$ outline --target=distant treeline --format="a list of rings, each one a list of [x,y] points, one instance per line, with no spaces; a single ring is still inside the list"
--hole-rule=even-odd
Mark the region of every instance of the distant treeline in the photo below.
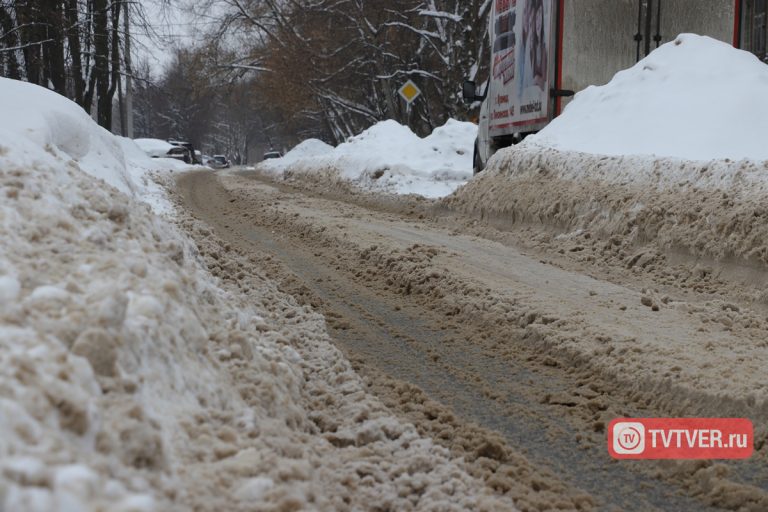
[[[192,6],[185,14],[205,21],[206,32],[197,33],[198,44],[174,48],[174,56],[164,70],[158,71],[140,59],[128,60],[126,15],[130,15],[132,31],[145,21],[140,2],[129,0],[0,0],[0,75],[41,84],[74,100],[106,127],[124,132],[112,119],[118,102],[121,108],[126,77],[133,78],[133,112],[137,136],[185,138],[204,148],[245,159],[255,146],[281,148],[307,137],[318,137],[335,144],[383,119],[394,119],[425,135],[451,117],[464,117],[468,114],[459,94],[465,77],[481,81],[487,76],[486,29],[491,0],[205,0],[186,3]],[[409,110],[396,91],[410,78],[423,92]]]

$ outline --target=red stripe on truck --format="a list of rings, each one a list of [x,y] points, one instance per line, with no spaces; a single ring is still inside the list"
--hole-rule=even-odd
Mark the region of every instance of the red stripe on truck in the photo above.
[[[549,121],[547,117],[544,117],[536,119],[507,123],[494,125],[490,125],[490,129],[502,129],[511,127],[524,126],[529,125],[536,124]]]
[[[562,90],[562,73],[563,51],[564,23],[564,10],[565,0],[558,0],[557,23],[558,24],[557,28],[558,32],[557,37],[557,50],[556,90]],[[562,107],[562,97],[557,96],[555,103],[555,112],[553,117],[557,116],[561,113]]]

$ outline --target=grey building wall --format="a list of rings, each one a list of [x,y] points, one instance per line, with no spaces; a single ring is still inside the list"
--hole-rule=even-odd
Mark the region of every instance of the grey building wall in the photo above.
[[[562,87],[578,92],[589,85],[600,85],[608,82],[616,72],[632,65],[635,61],[635,44],[633,37],[637,30],[637,0],[566,0],[564,4],[563,25]]]
[[[680,33],[695,33],[701,35],[706,35],[730,44],[733,44],[734,28],[735,4],[734,0],[662,0],[662,17],[661,32],[664,43],[672,40]]]
[[[637,33],[638,9],[638,0],[565,0],[563,52],[563,88],[579,91],[590,85],[601,85],[607,83],[615,73],[633,65],[636,60],[636,43],[633,36]],[[728,43],[733,42],[734,10],[734,0],[661,0],[661,28],[662,44],[673,40],[678,34],[689,32],[712,37]],[[654,7],[652,34],[656,33],[656,16]],[[641,48],[641,59],[645,54]]]

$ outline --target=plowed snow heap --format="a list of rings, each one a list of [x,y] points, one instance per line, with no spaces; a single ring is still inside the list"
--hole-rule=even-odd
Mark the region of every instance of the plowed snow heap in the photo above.
[[[322,318],[283,296],[267,280],[256,275],[244,289],[223,287],[207,272],[193,243],[135,199],[148,190],[136,177],[154,165],[129,141],[120,141],[94,124],[74,103],[36,86],[0,78],[0,416],[0,510],[33,512],[107,510],[115,512],[159,510],[361,510],[376,506],[399,510],[425,509],[510,508],[509,504],[499,503],[444,450],[419,437],[413,427],[399,422],[371,396],[326,335]]]
[[[653,242],[659,246],[717,258],[734,257],[762,265],[768,262],[768,210],[765,206],[768,184],[768,67],[751,54],[704,36],[685,34],[658,49],[631,68],[618,73],[607,85],[582,90],[550,126],[516,146],[499,152],[490,163],[488,171],[445,201],[447,205],[476,215],[544,223],[566,230],[587,229],[605,236],[619,236],[629,241]]]
[[[427,137],[421,138],[409,129],[393,120],[382,121],[334,148],[318,140],[312,139],[302,142],[280,159],[268,160],[260,165],[261,170],[283,178],[302,180],[313,179],[328,183],[339,180],[356,188],[396,194],[413,194],[431,198],[445,197],[471,178],[472,150],[477,131],[476,124],[449,119],[444,126],[438,127]]]

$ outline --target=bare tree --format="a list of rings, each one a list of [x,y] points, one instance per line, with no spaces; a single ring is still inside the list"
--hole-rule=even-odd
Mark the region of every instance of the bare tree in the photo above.
[[[130,11],[138,21],[144,19],[140,2],[126,0],[0,0],[0,76],[27,81],[49,88],[70,98],[96,117],[101,126],[112,129],[112,107],[115,94],[130,73],[128,41],[123,40],[128,31],[120,26],[121,15],[127,17]]]
[[[382,119],[395,119],[424,134],[451,117],[467,115],[458,95],[462,79],[483,77],[487,73],[481,57],[484,40],[476,29],[486,24],[489,2],[482,0],[294,0],[288,2],[269,0],[213,0],[222,14],[220,27],[210,37],[228,42],[231,51],[222,53],[221,68],[229,68],[234,75],[255,74],[255,90],[270,107],[271,117],[285,136],[301,132],[338,142]],[[397,94],[399,87],[409,79],[417,83],[424,95],[408,110]]]

